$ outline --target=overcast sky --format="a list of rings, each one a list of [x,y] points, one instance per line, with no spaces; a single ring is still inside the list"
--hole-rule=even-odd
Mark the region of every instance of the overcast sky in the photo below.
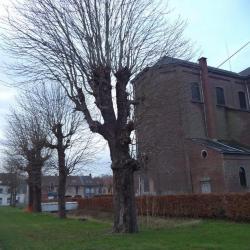
[[[188,23],[186,31],[186,36],[195,42],[196,46],[200,48],[200,52],[194,60],[194,62],[200,56],[208,57],[208,65],[216,67],[228,57],[249,41],[250,41],[250,17],[249,13],[250,7],[250,0],[171,0],[170,5],[174,10],[173,16],[180,14]],[[8,112],[9,106],[13,105],[15,96],[18,91],[5,86],[4,82],[10,83],[12,80],[3,69],[8,56],[0,50],[0,139],[4,138],[4,117]],[[220,68],[239,72],[250,66],[250,44]],[[109,173],[109,161],[108,150],[103,150],[95,167],[92,171],[93,174],[104,173]],[[7,0],[0,0],[0,15],[2,15],[4,11],[3,5],[9,2]]]

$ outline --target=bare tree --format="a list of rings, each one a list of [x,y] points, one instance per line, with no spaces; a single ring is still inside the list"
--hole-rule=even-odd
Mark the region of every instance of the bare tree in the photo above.
[[[41,212],[41,184],[42,168],[45,162],[49,159],[50,153],[45,149],[46,143],[46,134],[43,125],[40,120],[38,116],[31,116],[25,112],[17,111],[13,110],[8,118],[8,126],[6,131],[7,145],[6,145],[13,156],[14,156],[18,159],[22,158],[22,164],[19,165],[20,169],[28,173],[29,199],[29,207],[35,212]]]
[[[17,67],[18,72],[29,77],[32,82],[40,79],[53,81],[61,84],[64,88],[68,97],[73,101],[76,110],[83,113],[91,131],[100,134],[108,142],[112,163],[114,196],[114,232],[138,232],[134,191],[134,173],[139,167],[138,161],[130,155],[131,133],[135,127],[131,114],[131,107],[136,104],[136,100],[132,100],[129,92],[131,77],[147,65],[151,65],[163,55],[183,57],[190,56],[191,46],[190,42],[182,38],[186,23],[179,19],[170,22],[170,11],[162,8],[158,1],[146,0],[30,0],[16,6],[17,16],[8,18],[11,38],[5,40],[10,43],[9,49],[15,53],[17,59],[22,58]]]
[[[57,152],[57,163],[59,174],[58,199],[59,203],[59,218],[66,218],[65,202],[66,184],[67,176],[76,170],[78,166],[82,166],[89,164],[94,159],[94,155],[96,148],[93,144],[92,135],[84,122],[82,115],[78,112],[73,112],[73,108],[72,103],[65,94],[63,90],[60,86],[54,86],[42,84],[41,86],[37,86],[26,92],[22,99],[24,100],[23,105],[26,111],[32,116],[38,114],[47,131],[47,141],[46,146],[51,149]]]

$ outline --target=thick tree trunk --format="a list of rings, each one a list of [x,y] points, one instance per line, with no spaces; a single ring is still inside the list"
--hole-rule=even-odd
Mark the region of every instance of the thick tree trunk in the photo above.
[[[15,207],[16,207],[16,188],[14,187],[12,187],[11,190],[10,202],[10,206]]]
[[[17,201],[16,202],[17,194],[17,190],[18,189],[14,188],[13,197],[13,201],[12,206],[15,207],[16,207]]]
[[[14,173],[12,180],[11,187],[11,205],[12,207],[16,207],[17,190],[18,186],[18,180],[17,173]]]
[[[37,185],[35,185],[33,189],[33,195],[34,199],[33,200],[33,209],[32,207],[33,212],[39,212],[37,213],[41,212],[41,187],[40,187]]]
[[[63,169],[61,165],[61,168],[59,163],[59,179],[58,194],[59,212],[59,217],[63,219],[64,218],[66,218],[65,200],[66,186],[67,172],[65,170],[65,165],[64,165]],[[63,156],[63,161],[65,162],[64,158]]]
[[[42,196],[41,189],[41,178],[42,176],[41,171],[41,167],[39,167],[37,166],[33,172],[33,201],[32,208],[33,212],[41,212],[41,194]]]
[[[134,173],[136,169],[135,165],[135,161],[131,158],[129,154],[129,150],[128,146],[124,144],[120,145],[116,143],[116,147],[110,147],[111,151],[112,166],[113,174],[113,194],[114,216],[114,220],[113,231],[117,233],[133,233],[138,232],[137,215],[135,195],[134,186]]]
[[[10,196],[10,206],[14,207],[13,201],[14,193],[13,187],[11,187]]]
[[[32,183],[27,184],[30,186],[28,187],[29,189],[28,205],[29,210],[32,210],[33,206],[33,187]]]
[[[28,173],[28,209],[31,213],[33,206],[33,186],[32,175],[30,171]]]
[[[60,123],[57,128],[57,136],[58,142],[57,149],[58,155],[59,175],[58,197],[59,213],[59,218],[64,219],[62,218],[66,218],[65,198],[66,188],[66,181],[68,173],[67,170],[65,160],[65,147],[63,144],[63,138],[62,127]]]
[[[113,192],[114,216],[114,226],[113,228],[114,232],[119,233],[123,232],[126,233],[133,233],[138,232],[137,218],[136,213],[136,204],[134,190],[134,177],[133,170],[127,169],[122,169],[118,170],[113,170]]]

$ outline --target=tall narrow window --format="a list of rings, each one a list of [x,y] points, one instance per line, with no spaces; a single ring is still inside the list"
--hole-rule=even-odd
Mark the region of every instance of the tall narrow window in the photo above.
[[[201,192],[204,193],[211,193],[211,182],[209,181],[201,181]]]
[[[243,92],[238,92],[239,98],[240,108],[243,109],[247,109],[246,98],[245,93]]]
[[[200,91],[199,84],[197,83],[192,83],[191,88],[192,96],[192,100],[197,101],[201,101]]]
[[[240,183],[242,187],[246,187],[247,185],[246,176],[245,169],[242,167],[240,167],[239,173]]]
[[[225,101],[224,92],[223,88],[219,87],[216,87],[216,94],[217,100],[217,104],[221,105],[225,105]]]

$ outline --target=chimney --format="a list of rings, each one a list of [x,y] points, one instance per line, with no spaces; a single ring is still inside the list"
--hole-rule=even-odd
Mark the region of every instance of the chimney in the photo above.
[[[200,73],[202,88],[204,104],[204,117],[207,136],[207,137],[211,139],[215,139],[216,137],[216,126],[215,122],[216,116],[213,98],[213,88],[210,83],[209,81],[208,74],[207,60],[205,57],[201,57],[199,60],[200,69]]]

